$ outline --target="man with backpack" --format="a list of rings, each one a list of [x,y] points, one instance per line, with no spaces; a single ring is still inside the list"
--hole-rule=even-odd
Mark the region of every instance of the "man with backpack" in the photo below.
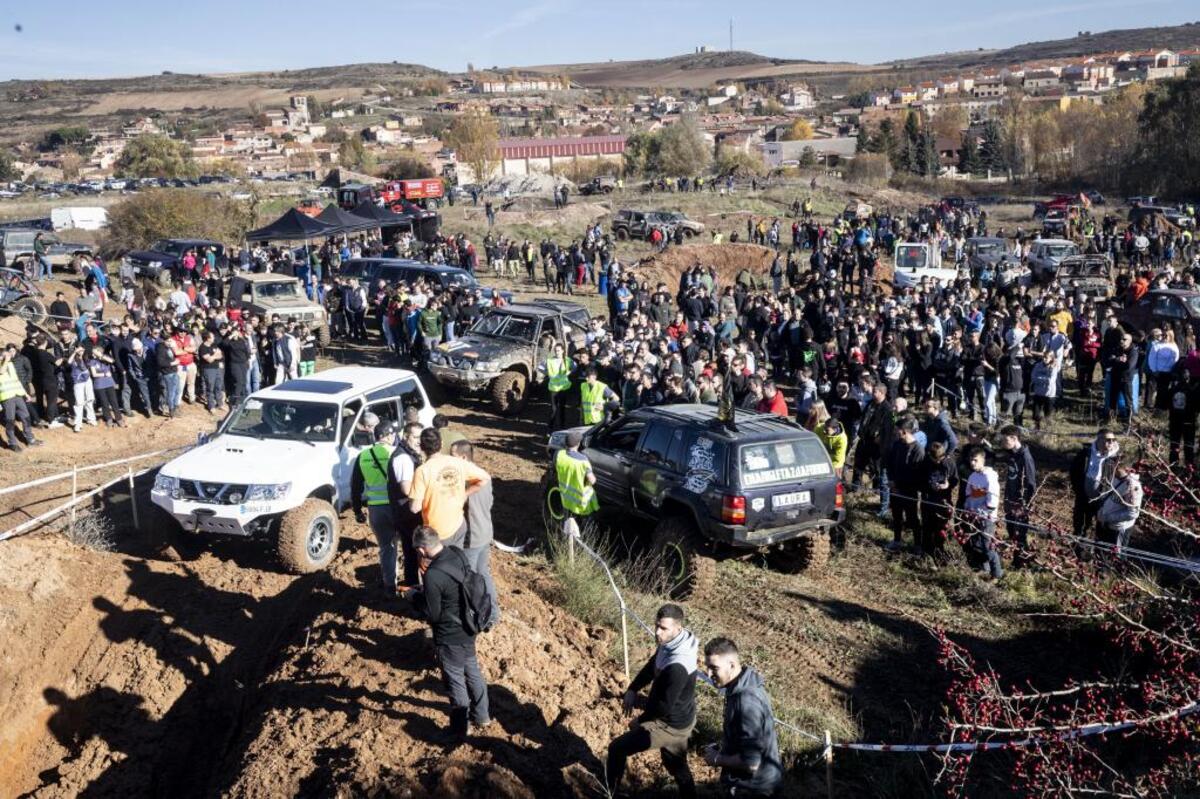
[[[450,695],[450,734],[459,742],[467,736],[470,723],[481,729],[490,724],[487,685],[480,670],[475,647],[475,639],[482,626],[476,621],[490,611],[480,606],[489,604],[486,589],[478,575],[472,572],[463,551],[455,546],[445,546],[435,529],[422,525],[414,533],[414,547],[426,565],[422,592],[425,611],[432,631],[438,659],[447,691]]]

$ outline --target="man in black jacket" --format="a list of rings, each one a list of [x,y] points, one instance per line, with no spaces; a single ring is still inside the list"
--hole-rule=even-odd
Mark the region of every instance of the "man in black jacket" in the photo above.
[[[773,796],[784,780],[772,707],[761,676],[752,668],[742,666],[737,646],[728,638],[716,638],[705,646],[706,667],[716,686],[723,689],[725,700],[721,744],[711,744],[703,753],[707,764],[721,769],[720,781],[726,796]]]
[[[951,425],[948,414],[942,410],[940,399],[931,397],[924,402],[925,418],[920,421],[919,428],[926,436],[925,446],[936,442],[944,444],[947,457],[952,457],[958,448],[959,444],[958,438]]]
[[[643,712],[629,723],[630,731],[619,736],[610,743],[606,763],[606,783],[610,793],[615,793],[621,783],[629,756],[655,748],[659,749],[664,766],[678,784],[680,798],[690,799],[696,795],[694,781],[687,762],[688,741],[696,720],[695,684],[699,644],[695,636],[684,627],[685,616],[682,608],[674,604],[665,604],[656,613],[655,637],[658,643],[655,653],[635,677],[624,696],[622,709],[629,716],[638,704],[638,693],[649,684],[650,692],[642,706]]]
[[[468,732],[468,720],[480,729],[490,724],[487,686],[480,669],[475,650],[475,635],[464,629],[461,590],[468,567],[466,556],[458,547],[443,545],[435,529],[422,525],[413,534],[413,545],[418,554],[427,564],[422,591],[425,609],[432,632],[445,685],[450,697],[450,733],[456,739],[464,739]]]
[[[852,488],[856,488],[862,484],[864,474],[868,471],[874,472],[880,481],[881,499],[881,509],[886,510],[889,504],[887,493],[888,488],[883,482],[886,478],[885,448],[892,438],[893,432],[893,409],[887,397],[887,385],[878,382],[872,389],[872,399],[865,407],[858,431],[858,440],[854,457],[854,475]]]
[[[1110,377],[1108,401],[1104,410],[1103,418],[1106,422],[1110,414],[1118,410],[1120,401],[1123,397],[1125,406],[1125,413],[1131,425],[1134,417],[1134,397],[1133,382],[1139,370],[1139,349],[1133,345],[1133,339],[1127,332],[1121,336],[1119,348],[1108,354],[1105,365]]]
[[[918,494],[922,487],[920,481],[920,465],[924,459],[924,448],[916,438],[917,426],[915,418],[907,415],[896,422],[896,438],[886,456],[888,477],[891,491],[890,499],[894,540],[888,546],[889,551],[899,551],[903,546],[903,531],[906,526],[913,532],[914,540],[920,540],[921,530],[918,515]]]
[[[1028,538],[1029,512],[1037,485],[1036,467],[1030,450],[1020,439],[1019,427],[1009,424],[1000,431],[1001,448],[1005,451],[1006,468],[1004,472],[1003,501],[1005,524],[1010,539],[1017,544],[1018,552],[1013,561],[1013,567],[1019,567],[1029,560]]]

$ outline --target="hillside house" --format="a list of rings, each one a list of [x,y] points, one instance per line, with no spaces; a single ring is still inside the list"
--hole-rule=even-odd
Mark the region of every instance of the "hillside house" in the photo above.
[[[1048,70],[1026,72],[1021,84],[1025,90],[1031,92],[1038,92],[1041,90],[1060,86],[1059,76],[1053,72]]]
[[[918,96],[916,87],[910,86],[902,86],[894,90],[893,95],[893,101],[905,106],[917,101]]]
[[[991,99],[1002,98],[1007,92],[1007,88],[1002,79],[999,75],[992,75],[988,76],[981,76],[976,79],[972,92],[973,97],[980,99]]]
[[[815,106],[815,97],[813,92],[807,85],[799,84],[793,84],[784,93],[779,96],[779,101],[788,111],[797,111],[810,109]]]
[[[943,96],[957,94],[960,90],[960,84],[958,78],[952,77],[944,77],[937,80],[936,83],[939,95]]]

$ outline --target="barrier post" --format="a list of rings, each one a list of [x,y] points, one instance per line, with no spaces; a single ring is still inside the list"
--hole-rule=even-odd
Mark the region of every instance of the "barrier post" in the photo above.
[[[833,747],[832,745],[831,732],[828,730],[824,730],[824,749],[825,771],[827,787],[827,799],[833,799],[832,779]]]
[[[626,682],[630,681],[629,649],[626,612],[623,601],[620,605],[621,629],[623,648],[623,663]]]
[[[71,534],[74,535],[77,516],[76,503],[78,487],[78,467],[73,465],[72,472],[72,503],[70,511],[70,526]]]
[[[134,474],[131,465],[127,470],[127,476],[134,527],[137,531],[141,531],[139,515],[138,501],[135,486]]]

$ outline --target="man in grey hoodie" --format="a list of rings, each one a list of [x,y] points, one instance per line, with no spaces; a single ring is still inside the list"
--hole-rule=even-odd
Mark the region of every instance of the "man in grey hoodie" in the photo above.
[[[727,796],[773,796],[782,784],[783,772],[771,703],[761,677],[753,668],[742,666],[736,644],[728,638],[715,638],[705,646],[706,667],[716,686],[721,689],[725,697],[722,742],[705,748],[704,758],[709,765],[721,768],[720,782]]]
[[[695,797],[695,784],[687,762],[688,741],[696,722],[695,682],[697,671],[699,643],[695,635],[684,627],[685,617],[683,609],[676,604],[665,604],[656,613],[655,637],[658,643],[655,653],[635,677],[624,696],[624,713],[629,716],[640,703],[643,712],[629,722],[630,731],[619,736],[610,743],[607,756],[605,777],[609,793],[614,794],[621,783],[629,756],[655,748],[659,749],[663,764],[679,786],[679,795],[684,799]],[[650,691],[644,702],[639,703],[639,691],[650,685]]]

